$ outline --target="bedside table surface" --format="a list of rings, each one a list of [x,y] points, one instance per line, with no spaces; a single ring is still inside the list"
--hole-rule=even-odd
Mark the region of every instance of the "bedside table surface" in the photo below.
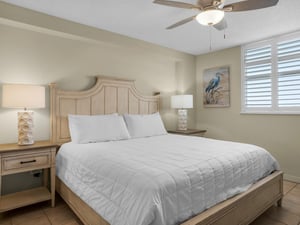
[[[186,130],[168,130],[169,133],[178,134],[190,134],[205,133],[206,131],[207,130],[195,129],[188,129]]]
[[[54,147],[58,145],[49,141],[36,141],[34,144],[30,145],[19,145],[15,143],[5,144],[0,144],[0,153],[8,152],[13,151],[20,151],[24,150],[25,151],[31,149],[31,150],[39,148]]]

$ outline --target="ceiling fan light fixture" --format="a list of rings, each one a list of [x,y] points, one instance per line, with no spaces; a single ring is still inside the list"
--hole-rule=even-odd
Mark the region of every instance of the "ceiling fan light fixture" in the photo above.
[[[224,17],[224,11],[216,9],[208,9],[210,10],[206,10],[198,14],[196,17],[197,22],[198,22],[203,25],[207,26],[211,26],[216,24],[220,22]]]

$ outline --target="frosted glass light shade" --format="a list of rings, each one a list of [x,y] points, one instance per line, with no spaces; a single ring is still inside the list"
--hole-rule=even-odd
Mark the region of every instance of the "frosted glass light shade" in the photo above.
[[[224,17],[224,11],[223,11],[216,9],[210,9],[212,10],[207,10],[200,13],[196,16],[196,20],[201,24],[207,26],[209,26],[214,25],[220,22]]]
[[[171,107],[177,109],[184,109],[193,108],[193,95],[174,95],[176,96],[171,96]]]
[[[4,84],[2,88],[2,106],[8,108],[44,108],[45,106],[45,87],[41,86],[34,85],[14,84]]]

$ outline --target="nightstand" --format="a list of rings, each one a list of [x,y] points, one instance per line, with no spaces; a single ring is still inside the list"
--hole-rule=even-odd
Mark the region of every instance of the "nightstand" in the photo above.
[[[17,208],[40,202],[44,201],[51,200],[51,206],[54,207],[55,203],[55,163],[56,145],[48,141],[38,141],[32,145],[21,146],[16,144],[1,144],[0,147],[0,213]],[[5,195],[1,196],[1,184],[2,176],[35,170],[39,169],[43,169],[44,173],[43,186],[36,188],[15,193]],[[50,185],[48,184],[50,179]],[[49,185],[50,191],[48,188]]]
[[[168,130],[168,133],[174,134],[187,135],[195,136],[199,136],[203,137],[206,132],[206,130],[192,129],[188,129],[186,130]]]

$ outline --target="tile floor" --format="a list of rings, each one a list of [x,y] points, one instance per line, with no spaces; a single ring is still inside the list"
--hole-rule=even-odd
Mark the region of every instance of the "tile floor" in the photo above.
[[[51,208],[48,202],[37,204],[31,206],[25,207],[8,212],[0,214],[0,225],[82,225],[82,224],[60,197],[57,197],[56,206],[55,208]],[[268,210],[262,215],[254,221],[251,225],[300,225],[300,184],[293,183],[288,181],[284,181],[284,193],[283,206],[280,208],[274,206]]]

